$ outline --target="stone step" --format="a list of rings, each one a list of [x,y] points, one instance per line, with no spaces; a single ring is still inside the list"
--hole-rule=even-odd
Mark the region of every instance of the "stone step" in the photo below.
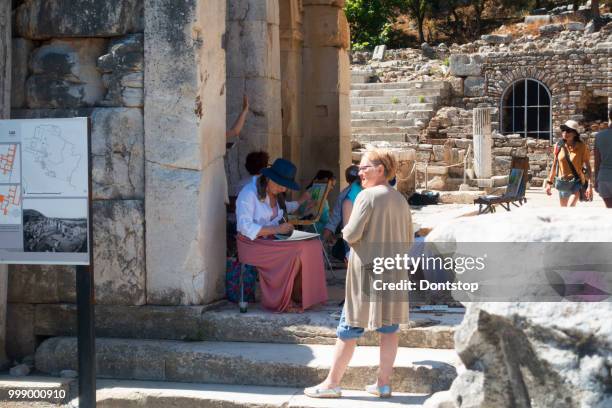
[[[421,131],[418,127],[412,126],[389,126],[379,127],[373,126],[375,127],[356,127],[352,128],[352,134],[380,134],[401,133],[406,134],[417,135],[421,133]]]
[[[102,378],[247,385],[304,387],[316,384],[326,377],[333,357],[334,345],[275,344],[240,342],[185,342],[175,341],[96,338],[96,364],[98,377]],[[392,382],[393,389],[399,392],[430,393],[448,389],[457,372],[455,366],[461,366],[454,350],[400,348],[397,355]],[[64,369],[77,369],[77,339],[73,337],[55,337],[43,341],[36,351],[35,359],[36,369],[47,374],[55,375]],[[375,379],[379,358],[379,347],[360,346],[355,354],[347,370],[343,384],[346,389],[361,389]]]
[[[75,379],[69,378],[52,377],[39,375],[31,375],[24,377],[15,377],[4,374],[0,376],[0,406],[9,408],[13,407],[18,408],[39,408],[44,408],[60,406],[66,404],[77,395],[78,390],[78,386]],[[38,402],[32,399],[23,401],[23,405],[18,404],[19,399],[14,399],[9,403],[9,390],[18,391],[22,391],[43,392],[47,393],[53,397],[49,398],[40,398]]]
[[[340,308],[336,302],[299,314],[276,314],[265,311],[257,304],[250,304],[247,314],[239,314],[236,305],[227,304],[211,310],[207,310],[200,306],[121,306],[97,305],[95,309],[96,336],[140,339],[197,341],[212,340],[237,341],[241,339],[258,342],[333,344]],[[455,328],[461,321],[462,316],[442,314],[425,314],[417,312],[410,314],[411,324],[401,329],[399,345],[409,347],[442,348],[454,348],[453,338]],[[35,325],[31,328],[34,335],[42,337],[69,336],[76,336],[76,309],[74,305],[40,304],[34,306]],[[364,345],[376,345],[376,336],[372,333],[367,333],[359,342]],[[245,322],[249,322],[249,336],[243,336]],[[373,140],[382,140],[379,136]]]
[[[326,306],[315,312],[307,312],[300,314],[273,314],[258,308],[250,307],[247,314],[239,314],[235,306],[226,307],[204,313],[202,317],[203,339],[217,341],[276,343],[315,344],[334,344],[336,340],[336,328],[338,323],[340,308],[332,305]],[[437,348],[450,349],[454,348],[454,330],[461,322],[463,314],[452,314],[440,313],[436,316],[432,313],[428,314],[416,311],[411,311],[410,316],[411,321],[409,325],[402,325],[399,333],[400,341],[400,346],[418,348]],[[357,341],[359,345],[373,346],[378,344],[378,336],[376,332],[366,331],[365,335]]]
[[[388,111],[377,111],[373,112],[355,111],[351,111],[351,119],[403,119],[405,118],[410,119],[422,119],[429,120],[434,114],[434,110],[410,110],[406,111],[398,110],[390,110]]]
[[[435,110],[435,107],[433,103],[415,103],[411,104],[386,104],[364,105],[355,105],[351,106],[351,111],[365,111],[369,112],[382,111],[402,111],[425,110]]]
[[[439,95],[431,96],[422,95],[424,96],[392,96],[358,97],[350,96],[350,102],[351,106],[359,105],[392,104],[403,104],[426,103],[438,104],[442,98]]]
[[[352,128],[369,127],[411,127],[415,125],[415,119],[412,118],[408,119],[352,119],[351,124]]]
[[[375,127],[359,128],[355,128],[351,129],[351,135],[387,135],[393,133],[400,133],[406,135],[417,136],[421,134],[421,132],[419,128],[413,126],[409,127]]]
[[[382,89],[360,90],[350,90],[350,97],[390,97],[413,96],[417,97],[422,96],[441,96],[442,91],[438,89],[423,88],[419,89],[415,88],[410,88],[406,89]]]
[[[412,135],[401,133],[375,134],[358,134],[352,134],[351,140],[356,141],[362,143],[366,143],[378,141],[383,141],[393,143],[408,143],[417,144],[419,135]]]
[[[98,380],[97,384],[97,408],[138,408],[145,407],[160,408],[170,407],[193,408],[209,407],[214,408],[249,408],[253,407],[264,408],[352,408],[358,407],[369,408],[419,408],[430,395],[424,394],[393,393],[393,399],[380,399],[362,391],[344,390],[342,399],[314,399],[304,396],[302,388],[227,385],[223,384],[193,384],[147,381]]]
[[[374,83],[360,83],[351,85],[351,90],[367,90],[390,89],[448,89],[450,86],[448,82],[442,81],[416,81],[412,82],[394,82],[384,83],[380,82]]]

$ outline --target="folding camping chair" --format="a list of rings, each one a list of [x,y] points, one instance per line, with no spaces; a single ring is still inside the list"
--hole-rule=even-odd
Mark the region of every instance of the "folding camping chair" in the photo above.
[[[508,211],[511,211],[511,205],[518,207],[527,201],[525,197],[526,183],[526,178],[524,175],[524,169],[512,168],[509,177],[509,181],[505,193],[501,195],[490,195],[476,198],[473,203],[479,205],[478,214],[493,213],[495,212],[495,205],[498,204]]]

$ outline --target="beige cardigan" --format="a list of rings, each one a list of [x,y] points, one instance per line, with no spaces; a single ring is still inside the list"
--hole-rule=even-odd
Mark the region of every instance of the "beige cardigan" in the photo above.
[[[398,192],[386,184],[361,190],[356,200],[349,221],[342,231],[343,237],[352,248],[349,258],[346,285],[346,322],[350,326],[374,329],[387,325],[408,323],[408,291],[378,292],[372,290],[373,280],[380,279],[390,282],[399,282],[408,278],[409,272],[403,268],[386,270],[380,275],[372,274],[372,263],[375,257],[395,257],[398,253],[402,256],[407,253],[414,240],[410,208],[405,198]]]

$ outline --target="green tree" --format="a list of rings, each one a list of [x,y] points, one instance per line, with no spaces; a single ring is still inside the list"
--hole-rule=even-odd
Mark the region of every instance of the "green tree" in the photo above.
[[[398,15],[398,5],[400,0],[346,0],[344,10],[351,29],[351,41],[354,49],[358,49],[365,48],[370,49],[377,45],[387,43],[393,31],[393,25]]]
[[[419,44],[425,42],[423,27],[426,18],[428,14],[431,9],[432,1],[422,0],[403,0],[400,5],[401,11],[408,14],[416,21],[418,30],[419,40]]]

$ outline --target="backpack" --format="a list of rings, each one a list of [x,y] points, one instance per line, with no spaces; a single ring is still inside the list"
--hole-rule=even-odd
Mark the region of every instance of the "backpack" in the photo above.
[[[240,284],[240,270],[243,269],[243,275],[244,301],[249,302],[255,302],[255,297],[257,274],[257,270],[254,266],[248,265],[243,265],[235,258],[227,258],[226,281],[225,290],[227,299],[232,302],[236,303],[241,301]]]

